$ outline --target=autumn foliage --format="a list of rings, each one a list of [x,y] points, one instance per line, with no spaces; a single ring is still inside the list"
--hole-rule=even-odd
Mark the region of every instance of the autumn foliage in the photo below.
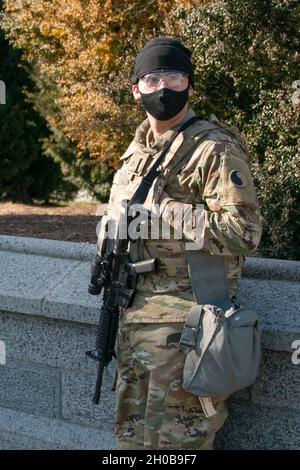
[[[54,102],[60,112],[46,116],[51,126],[57,128],[76,143],[79,157],[87,151],[92,158],[100,158],[110,166],[116,167],[120,153],[130,139],[129,132],[137,122],[138,111],[129,94],[133,57],[140,47],[152,36],[159,33],[166,17],[174,5],[174,1],[153,0],[149,1],[134,0],[125,2],[116,0],[69,0],[65,2],[58,0],[5,0],[5,14],[2,20],[2,24],[9,38],[15,46],[22,49],[27,60],[35,64],[40,73],[45,75],[58,86],[58,92]],[[194,2],[176,2],[189,5]]]
[[[166,35],[179,37],[192,51],[195,66],[196,88],[191,104],[200,118],[208,118],[211,112],[242,130],[250,149],[252,168],[264,217],[264,228],[261,255],[299,259],[300,182],[299,119],[300,106],[292,103],[296,84],[300,82],[299,52],[300,48],[300,3],[294,0],[131,0],[127,1],[109,0],[5,0],[1,24],[12,45],[21,49],[26,60],[31,64],[37,91],[29,97],[48,124],[52,135],[44,144],[44,150],[65,164],[100,199],[108,196],[112,172],[120,165],[119,156],[126,148],[137,126],[144,117],[144,112],[134,101],[130,92],[134,58],[143,45],[153,36]]]

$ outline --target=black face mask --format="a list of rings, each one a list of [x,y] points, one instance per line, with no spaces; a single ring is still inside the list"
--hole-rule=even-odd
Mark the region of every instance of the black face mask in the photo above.
[[[178,114],[182,110],[188,99],[188,92],[189,86],[185,90],[181,91],[175,91],[167,88],[163,88],[154,92],[147,94],[140,92],[143,105],[148,113],[155,118],[159,120],[164,121],[170,119]]]

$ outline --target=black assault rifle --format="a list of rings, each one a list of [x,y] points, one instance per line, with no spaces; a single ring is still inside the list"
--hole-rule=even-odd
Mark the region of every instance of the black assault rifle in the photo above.
[[[105,240],[107,245],[112,241],[112,245],[109,249],[104,249],[103,255],[97,254],[92,263],[91,268],[91,281],[87,291],[93,295],[99,295],[103,288],[103,303],[101,307],[96,339],[96,345],[94,350],[86,352],[87,356],[99,362],[95,391],[93,401],[97,405],[99,402],[103,371],[115,355],[114,351],[118,326],[119,307],[126,309],[132,305],[136,287],[138,275],[144,273],[153,272],[158,269],[158,260],[154,258],[135,262],[131,261],[128,247],[130,241],[135,244],[138,240],[133,240],[129,237],[128,230],[133,217],[128,214],[129,205],[127,200],[122,200],[121,204],[122,208],[119,221],[117,228],[117,233],[114,240]],[[108,227],[106,224],[105,230],[108,234]]]

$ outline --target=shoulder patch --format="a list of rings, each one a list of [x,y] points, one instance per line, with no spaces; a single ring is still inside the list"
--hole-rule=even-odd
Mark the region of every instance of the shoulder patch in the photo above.
[[[248,183],[247,182],[247,178],[241,171],[237,170],[232,170],[229,175],[229,177],[232,183],[236,186],[242,188],[242,187],[246,187]]]

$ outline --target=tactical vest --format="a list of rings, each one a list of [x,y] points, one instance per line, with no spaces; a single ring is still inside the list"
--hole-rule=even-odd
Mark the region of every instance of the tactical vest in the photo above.
[[[195,152],[200,155],[211,141],[215,140],[224,142],[233,140],[239,144],[243,153],[247,153],[247,149],[236,128],[230,128],[216,119],[215,115],[211,121],[204,120],[198,121],[177,136],[170,148],[161,166],[161,175],[154,181],[144,205],[150,209],[153,202],[158,205],[163,188],[174,200],[188,204],[203,203],[202,194],[196,194],[189,185],[188,178],[186,178],[187,184],[178,185],[177,176],[179,172],[183,172],[185,166]],[[192,295],[187,263],[184,255],[185,241],[175,239],[171,234],[171,239],[147,239],[139,242],[139,259],[145,259],[155,257],[159,258],[161,264],[159,272],[140,276],[137,290],[145,293],[183,292]],[[138,142],[133,141],[122,157],[123,165],[116,173],[113,180],[107,213],[108,218],[118,221],[119,217],[120,203],[122,199],[130,199],[140,184],[142,178],[149,170],[160,154]],[[182,154],[183,142],[187,143],[190,150],[186,155]],[[181,161],[185,157],[185,161]]]

